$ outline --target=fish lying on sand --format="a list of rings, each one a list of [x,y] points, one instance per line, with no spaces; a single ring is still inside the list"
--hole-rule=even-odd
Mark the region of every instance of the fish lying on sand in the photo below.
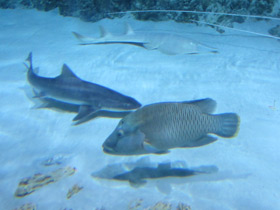
[[[215,165],[203,166],[192,168],[187,167],[185,162],[181,161],[170,162],[162,163],[154,163],[147,159],[142,159],[142,158],[134,162],[123,163],[117,164],[117,163],[108,165],[98,171],[92,173],[91,176],[98,179],[105,184],[105,180],[111,181],[110,186],[121,184],[120,182],[128,182],[131,186],[136,188],[141,187],[147,184],[151,185],[155,184],[158,190],[163,193],[169,194],[172,190],[172,185],[177,184],[184,184],[191,181],[191,177],[197,176],[204,176],[202,178],[197,177],[197,180],[201,180],[206,179],[210,174],[214,174],[218,172],[218,169]]]
[[[131,27],[127,24],[127,29],[125,35],[113,35],[106,31],[105,31],[103,27],[100,27],[101,36],[98,38],[87,37],[77,33],[73,32],[74,36],[80,40],[82,45],[103,44],[129,44],[139,46],[149,50],[157,50],[165,54],[171,55],[182,54],[195,54],[204,52],[211,53],[217,53],[217,49],[213,48],[197,42],[186,37],[181,35],[169,32],[163,32],[159,31],[155,32],[151,31],[133,31]]]
[[[141,105],[139,102],[132,98],[100,85],[88,82],[81,79],[74,74],[66,64],[63,65],[61,74],[54,78],[48,78],[39,76],[34,72],[32,64],[32,53],[30,53],[27,59],[29,63],[27,78],[29,82],[37,92],[37,97],[42,98],[50,98],[59,101],[67,103],[74,104],[79,106],[78,114],[76,116],[72,121],[77,121],[82,120],[93,113],[102,110],[132,110],[140,107]]]
[[[186,168],[171,168],[171,164],[169,163],[163,163],[161,164],[160,164],[156,167],[137,167],[130,171],[122,173],[122,174],[115,175],[115,176],[111,178],[116,180],[123,181],[127,181],[132,185],[137,187],[146,183],[146,179],[156,179],[170,177],[186,177],[196,175],[205,172],[199,171],[197,171]]]
[[[227,138],[233,137],[237,135],[239,128],[239,119],[238,115],[234,113],[212,114],[216,106],[216,102],[209,98],[200,100],[181,102],[172,102],[158,103],[145,106],[129,114],[120,121],[116,128],[103,144],[103,151],[110,154],[123,155],[128,155],[147,154],[151,153],[160,154],[167,153],[169,149],[176,148],[182,148],[197,147],[206,145],[216,141],[218,138],[208,134],[213,134]]]

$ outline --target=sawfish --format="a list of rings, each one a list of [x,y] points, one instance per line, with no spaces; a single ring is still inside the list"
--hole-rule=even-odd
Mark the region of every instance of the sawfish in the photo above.
[[[84,36],[76,32],[72,32],[76,38],[81,41],[81,45],[104,44],[129,44],[139,46],[144,48],[148,50],[157,50],[163,53],[168,55],[187,54],[197,54],[203,52],[218,53],[217,49],[198,42],[190,39],[182,35],[170,32],[162,31],[134,31],[129,24],[127,27],[126,32],[122,35],[114,35],[105,30],[101,25],[100,28],[100,37],[96,38]]]

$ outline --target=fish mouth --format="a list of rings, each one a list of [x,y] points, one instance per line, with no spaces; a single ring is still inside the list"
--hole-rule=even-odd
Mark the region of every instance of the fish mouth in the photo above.
[[[103,145],[103,152],[107,154],[119,156],[121,155],[129,155],[125,153],[126,154],[124,154],[121,152],[116,151],[115,149],[107,146]]]
[[[115,152],[116,151],[112,148],[105,145],[103,145],[103,150],[105,153],[112,154],[113,153],[114,155]]]

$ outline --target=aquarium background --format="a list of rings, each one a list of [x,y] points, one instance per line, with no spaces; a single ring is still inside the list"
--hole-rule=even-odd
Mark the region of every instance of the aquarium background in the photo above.
[[[189,10],[271,16],[280,18],[279,1],[223,1],[52,1],[0,1],[0,107],[0,209],[18,209],[24,205],[34,209],[85,210],[106,209],[176,209],[180,202],[192,209],[269,209],[280,209],[279,126],[280,43],[278,38],[270,38],[244,32],[202,24],[193,20],[211,23],[262,34],[280,36],[279,19],[272,20],[257,18],[234,17],[208,14],[176,13],[136,13],[108,14],[112,12],[149,9],[166,10]],[[171,101],[185,101],[210,97],[217,101],[216,113],[235,112],[239,114],[241,120],[239,133],[235,138],[229,139],[220,138],[217,142],[199,148],[183,149],[172,149],[169,154],[161,155],[131,156],[114,156],[103,153],[102,144],[118,124],[119,119],[98,118],[77,126],[72,125],[72,120],[76,113],[60,112],[54,109],[34,109],[39,100],[33,97],[32,89],[26,78],[27,69],[23,64],[29,52],[33,52],[33,66],[39,68],[39,76],[54,77],[60,74],[61,68],[64,62],[82,79],[105,86],[135,98],[145,105],[158,102]],[[99,25],[114,34],[124,34],[127,22],[136,31],[162,31],[180,34],[198,42],[218,49],[218,53],[208,53],[167,55],[155,50],[149,50],[131,45],[118,44],[110,45],[79,45],[79,41],[73,36],[72,31],[94,37],[99,37]],[[220,170],[216,173],[194,178],[172,180],[168,179],[150,180],[144,186],[136,188],[125,182],[92,178],[92,173],[111,165],[123,167],[125,163],[138,163],[142,161],[155,163],[182,162],[188,167],[215,166]],[[15,196],[19,183],[24,178],[36,176],[49,181],[49,183],[29,194],[20,197]],[[168,194],[160,191],[161,185],[170,185],[172,190]],[[71,188],[75,193],[72,197],[66,196]]]

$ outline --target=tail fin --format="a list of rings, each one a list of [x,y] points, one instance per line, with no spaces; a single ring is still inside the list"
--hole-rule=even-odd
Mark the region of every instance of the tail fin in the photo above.
[[[32,59],[32,52],[30,52],[27,58],[26,57],[26,61],[29,63],[29,67],[33,72]]]
[[[233,137],[237,135],[239,130],[240,119],[238,115],[234,113],[223,113],[225,114],[220,114],[215,116],[219,118],[220,126],[220,128],[214,133],[222,137],[229,137],[227,138]]]

